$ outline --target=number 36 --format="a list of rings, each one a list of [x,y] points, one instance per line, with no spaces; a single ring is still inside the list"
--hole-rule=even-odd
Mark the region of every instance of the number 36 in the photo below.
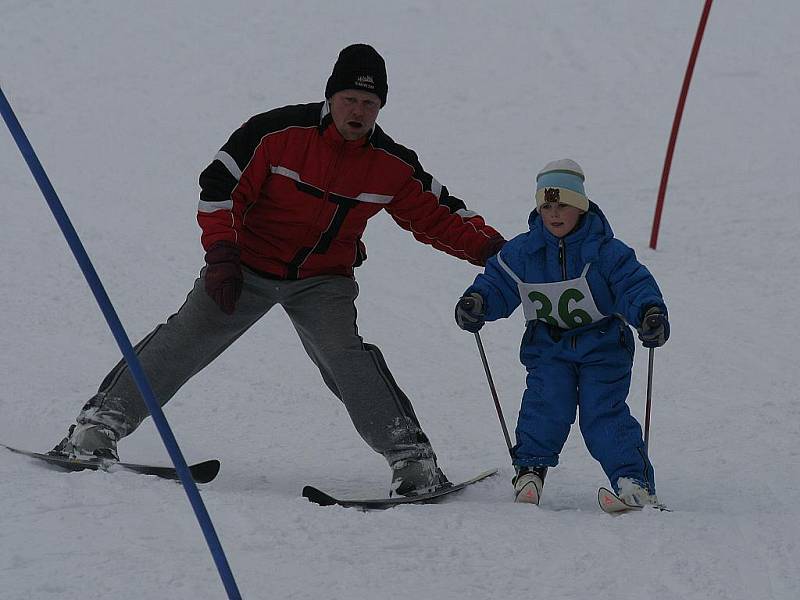
[[[571,311],[569,309],[570,302],[579,302],[585,298],[584,294],[578,290],[573,288],[569,288],[563,292],[558,300],[558,304],[557,309],[559,318],[570,328],[576,328],[591,323],[592,319],[588,313],[581,309],[577,308]],[[556,319],[552,316],[553,306],[549,298],[541,292],[534,291],[527,294],[532,302],[542,305],[536,309],[536,317],[554,326],[559,327],[560,325]]]

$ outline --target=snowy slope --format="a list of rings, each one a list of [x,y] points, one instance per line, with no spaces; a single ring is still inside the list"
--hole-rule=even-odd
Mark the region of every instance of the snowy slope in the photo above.
[[[656,275],[669,303],[674,338],[656,354],[651,448],[660,496],[675,512],[607,517],[595,505],[594,491],[605,479],[575,430],[548,480],[541,508],[513,505],[509,480],[512,472],[473,339],[452,324],[452,306],[478,270],[417,243],[383,214],[366,231],[369,260],[358,272],[360,333],[381,347],[398,382],[408,392],[450,478],[459,479],[496,465],[502,473],[441,505],[408,507],[375,513],[312,506],[299,496],[303,483],[314,482],[338,492],[382,492],[388,485],[388,468],[357,437],[342,406],[327,392],[283,313],[277,309],[180,391],[165,411],[189,461],[219,456],[224,469],[202,493],[245,598],[589,598],[602,594],[621,599],[793,599],[800,596],[799,409],[794,304],[800,292],[796,225],[800,220],[798,157],[800,77],[799,4],[788,1],[715,3],[681,127],[657,252],[646,248],[666,143],[702,2],[425,2],[387,3],[78,1],[0,0],[0,79],[133,339],[138,339],[180,306],[203,260],[195,217],[198,175],[232,130],[250,115],[279,105],[319,100],[338,49],[356,40],[374,44],[388,61],[389,97],[378,121],[398,141],[415,149],[429,171],[509,237],[525,228],[535,172],[549,160],[569,155],[585,167],[589,194]],[[131,474],[60,474],[3,451],[0,455],[0,598],[12,600],[78,597],[204,599],[225,597],[213,563],[181,487]],[[0,185],[4,209],[0,226],[1,442],[33,449],[51,448],[120,354],[9,133],[0,126]],[[517,358],[522,316],[487,326],[483,338],[510,428],[514,423],[525,376]],[[124,459],[165,462],[169,459],[150,421],[120,445]],[[638,351],[630,405],[643,418],[647,353]]]

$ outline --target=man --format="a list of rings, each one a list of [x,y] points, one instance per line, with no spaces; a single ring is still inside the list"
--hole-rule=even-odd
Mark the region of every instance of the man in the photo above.
[[[283,107],[255,116],[235,131],[200,177],[201,192],[198,213],[206,264],[182,308],[135,347],[158,401],[164,405],[188,379],[211,362],[271,308],[279,303],[289,316],[308,355],[318,367],[328,388],[343,402],[355,426],[368,445],[385,457],[393,471],[392,493],[403,495],[420,493],[447,482],[409,401],[392,377],[378,347],[363,342],[357,331],[354,301],[359,291],[352,271],[367,258],[361,238],[369,218],[384,209],[419,241],[480,266],[501,247],[505,239],[422,169],[414,152],[397,144],[375,124],[380,109],[385,105],[388,87],[384,60],[370,45],[356,44],[341,50],[325,89],[326,102]],[[133,432],[149,413],[123,360],[112,370],[78,416],[69,433],[51,452],[77,456],[94,455],[118,460],[117,441]]]

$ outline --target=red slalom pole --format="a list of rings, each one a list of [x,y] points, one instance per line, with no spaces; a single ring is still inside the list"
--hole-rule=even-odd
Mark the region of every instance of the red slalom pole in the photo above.
[[[683,83],[669,141],[659,188],[655,213],[652,228],[650,242],[650,249],[656,249],[657,241],[667,184],[679,128],[694,68],[713,0],[706,0],[695,37]]]

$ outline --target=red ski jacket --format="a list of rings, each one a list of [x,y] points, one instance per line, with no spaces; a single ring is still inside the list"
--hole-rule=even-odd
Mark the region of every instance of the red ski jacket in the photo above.
[[[202,230],[202,243],[205,249],[220,241],[232,242],[240,248],[242,264],[267,276],[282,279],[298,279],[325,274],[353,275],[353,269],[367,258],[361,238],[368,219],[384,208],[402,228],[410,231],[418,241],[480,266],[501,247],[505,240],[478,215],[470,210],[421,167],[414,152],[396,143],[376,125],[368,139],[345,141],[333,124],[326,102],[283,107],[255,116],[235,131],[200,177],[201,192],[197,218]]]

